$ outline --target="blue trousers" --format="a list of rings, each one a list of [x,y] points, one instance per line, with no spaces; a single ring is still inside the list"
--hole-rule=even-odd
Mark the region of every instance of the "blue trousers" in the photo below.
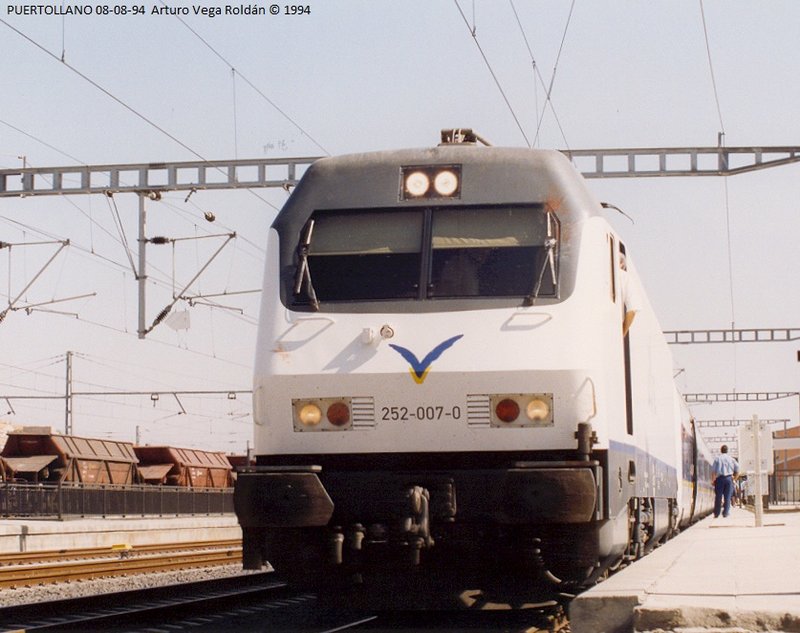
[[[717,476],[715,483],[714,517],[718,517],[722,508],[723,517],[729,516],[731,499],[734,484],[732,476]]]

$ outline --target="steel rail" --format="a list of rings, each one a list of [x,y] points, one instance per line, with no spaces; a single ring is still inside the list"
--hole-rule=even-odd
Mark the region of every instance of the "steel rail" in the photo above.
[[[41,584],[49,584],[68,581],[115,577],[125,575],[151,573],[230,564],[241,562],[241,547],[227,547],[195,552],[171,552],[164,554],[146,555],[135,557],[126,557],[120,556],[115,559],[105,558],[51,563],[10,565],[0,569],[0,588],[9,587],[25,587]]]
[[[260,597],[285,590],[286,582],[270,580],[263,574],[197,581],[186,584],[171,585],[93,596],[59,600],[45,604],[39,603],[14,606],[1,610],[5,619],[0,624],[0,628],[31,632],[46,631],[124,630],[130,623],[132,631],[140,629],[144,622],[153,625],[172,622],[179,613],[212,614],[218,610],[224,615],[222,609],[231,604],[251,603]],[[181,630],[181,626],[171,627]]]
[[[83,548],[0,553],[0,567],[26,562],[37,563],[52,561],[65,561],[79,559],[111,557],[119,558],[122,552],[126,552],[128,556],[137,556],[144,553],[151,553],[194,550],[230,547],[241,547],[241,539],[222,539],[221,540],[205,541],[181,542],[162,544],[143,544],[122,548],[118,546]],[[128,545],[122,543],[118,545]]]

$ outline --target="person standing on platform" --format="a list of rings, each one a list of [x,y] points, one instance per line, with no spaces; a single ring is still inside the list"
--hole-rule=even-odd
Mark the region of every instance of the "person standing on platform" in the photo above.
[[[715,518],[719,517],[721,509],[723,517],[728,517],[730,510],[731,497],[733,492],[734,482],[738,477],[739,471],[739,466],[736,460],[728,454],[728,449],[727,445],[722,445],[720,450],[721,454],[715,458],[712,466],[713,476],[713,482],[715,490],[714,515]]]
[[[749,490],[748,479],[746,475],[739,479],[740,496],[741,506],[744,507],[747,505],[748,500],[747,498]]]

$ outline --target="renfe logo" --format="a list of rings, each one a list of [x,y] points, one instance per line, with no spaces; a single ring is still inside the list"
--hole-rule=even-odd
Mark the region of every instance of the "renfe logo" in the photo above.
[[[463,337],[463,333],[446,340],[436,346],[420,361],[413,352],[401,346],[393,344],[388,345],[398,352],[410,365],[409,370],[414,381],[418,384],[423,383],[430,369],[431,364],[446,350],[452,346],[456,341]]]

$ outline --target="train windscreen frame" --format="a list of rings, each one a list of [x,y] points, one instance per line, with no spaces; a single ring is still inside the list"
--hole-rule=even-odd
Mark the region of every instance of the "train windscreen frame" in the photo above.
[[[558,259],[559,219],[543,205],[530,205],[421,207],[410,209],[322,210],[314,212],[301,234],[295,275],[294,304],[299,305],[368,301],[502,298],[517,297],[528,303],[538,297],[556,297],[558,293]]]

